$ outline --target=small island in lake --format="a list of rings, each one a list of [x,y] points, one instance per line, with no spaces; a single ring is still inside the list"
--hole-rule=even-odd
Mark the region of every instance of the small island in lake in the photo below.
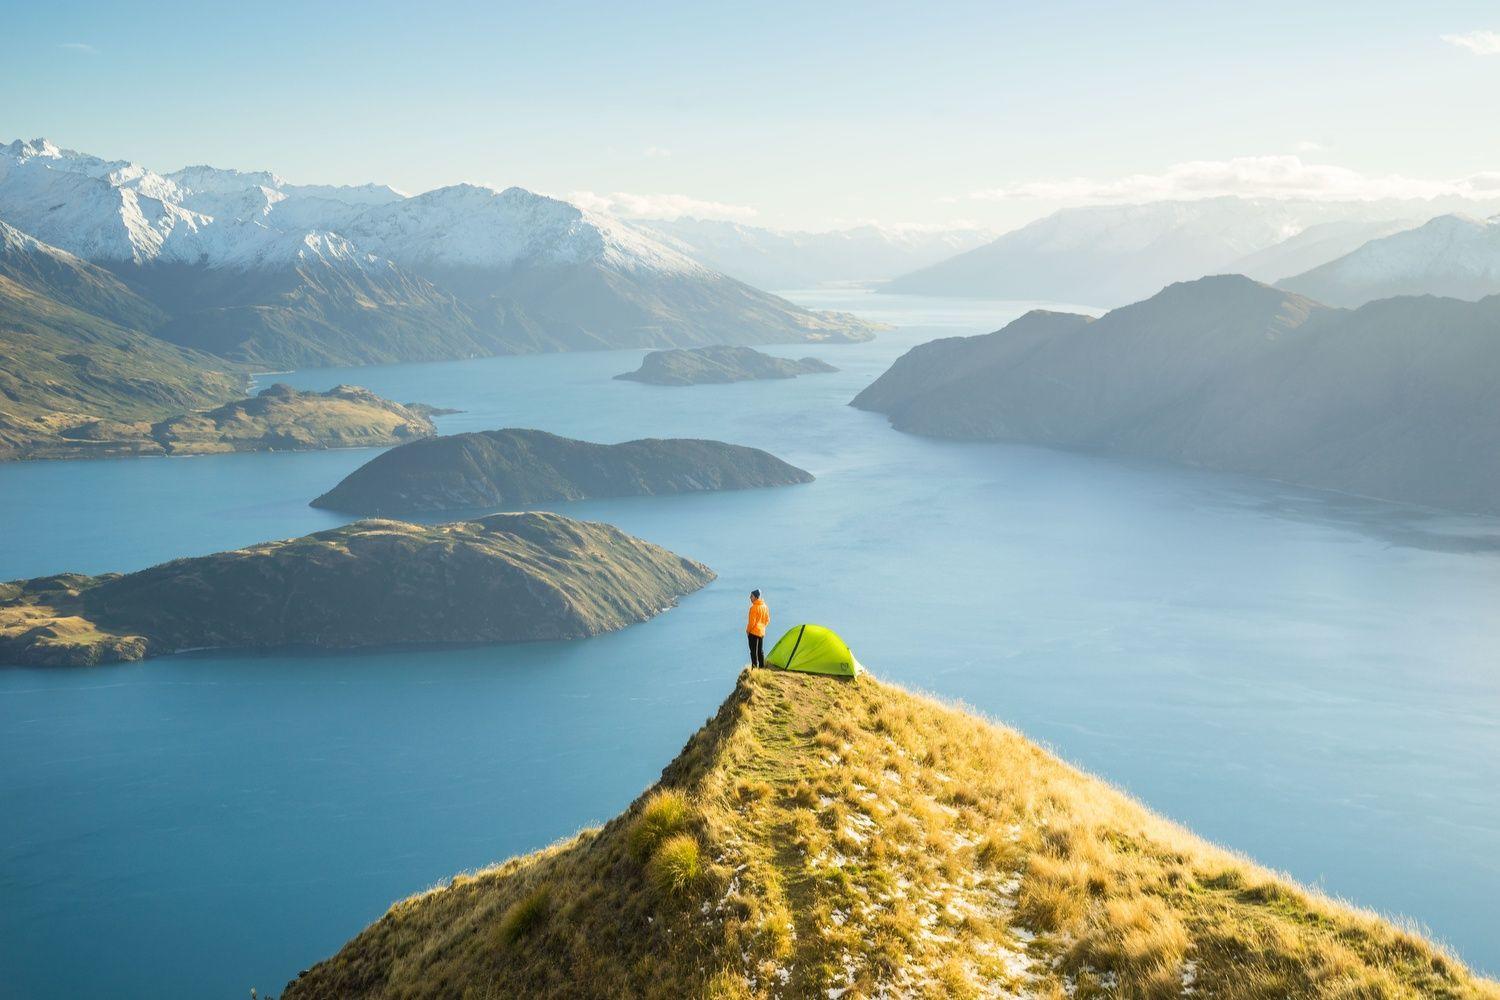
[[[190,649],[302,647],[340,649],[402,645],[568,639],[596,635],[650,618],[715,578],[710,568],[609,526],[541,512],[498,514],[480,520],[430,526],[371,519],[306,536],[171,562],[130,574],[66,574],[0,584],[0,663],[69,666],[136,660]]]
[[[760,449],[701,439],[642,439],[607,446],[530,429],[507,429],[425,438],[385,452],[354,471],[330,491],[312,501],[314,507],[368,515],[388,515],[447,510],[467,510],[573,500],[781,486],[811,482],[814,476]]]
[[[645,356],[639,369],[615,376],[616,379],[672,386],[727,383],[752,380],[792,378],[802,374],[831,373],[839,370],[818,359],[809,357],[796,360],[775,357],[748,347],[734,346],[710,346],[701,348],[652,351]]]
[[[387,400],[364,388],[343,384],[325,392],[303,391],[278,383],[251,397],[230,401],[214,408],[181,414],[152,422],[95,419],[66,428],[46,439],[35,439],[17,456],[30,459],[108,457],[135,455],[191,455],[249,451],[309,450],[350,447],[382,447],[430,436],[436,429],[431,417],[437,411],[419,404],[404,405]]]

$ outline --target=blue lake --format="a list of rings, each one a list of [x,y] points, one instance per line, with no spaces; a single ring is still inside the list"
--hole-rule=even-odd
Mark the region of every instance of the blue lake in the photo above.
[[[830,360],[842,372],[778,382],[668,389],[611,380],[640,358],[632,351],[294,373],[276,378],[309,389],[353,381],[390,397],[464,409],[439,421],[443,432],[525,425],[605,442],[643,436],[706,436],[763,447],[817,474],[815,484],[778,490],[558,504],[555,510],[612,523],[715,567],[720,580],[653,621],[609,636],[568,643],[319,656],[197,654],[89,670],[0,670],[0,997],[244,997],[251,986],[272,994],[402,897],[458,872],[537,847],[615,814],[648,784],[726,695],[741,664],[744,591],[765,589],[777,627],[808,619],[837,627],[876,674],[964,702],[1019,728],[1201,833],[1342,898],[1417,921],[1479,968],[1500,973],[1500,614],[1500,519],[1448,515],[1226,476],[1019,447],[944,443],[907,436],[844,404],[911,344],[998,327],[1026,305],[922,300],[844,292],[798,295],[810,305],[852,308],[900,325],[870,344],[775,349]],[[119,570],[328,527],[343,519],[305,506],[374,451],[0,465],[0,580],[55,572]]]

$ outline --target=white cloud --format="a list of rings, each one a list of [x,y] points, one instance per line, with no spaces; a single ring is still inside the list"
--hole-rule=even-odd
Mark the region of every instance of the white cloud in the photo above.
[[[648,218],[675,219],[685,216],[706,219],[741,221],[753,218],[758,212],[752,207],[697,199],[683,194],[640,194],[617,192],[605,194],[588,191],[574,191],[565,198],[582,208],[626,218]]]
[[[98,50],[93,46],[87,43],[79,42],[67,42],[59,44],[59,48],[66,50],[80,52],[90,54],[97,54]]]
[[[1321,152],[1327,148],[1321,143],[1314,140],[1304,140],[1298,142],[1295,147],[1298,152]]]
[[[1488,30],[1476,30],[1461,34],[1449,34],[1441,36],[1443,41],[1451,45],[1465,49],[1474,54],[1483,56],[1490,55],[1500,55],[1500,32]]]
[[[668,148],[653,145],[646,147],[643,151],[643,155],[649,159],[660,159],[669,158],[672,154],[672,150]]]
[[[1296,155],[1272,155],[1214,161],[1202,160],[1174,164],[1158,174],[1134,174],[1112,179],[1069,178],[1033,181],[970,193],[973,199],[993,201],[1033,200],[1074,204],[1097,203],[1122,203],[1232,196],[1330,201],[1357,201],[1416,198],[1493,196],[1499,174],[1479,174],[1455,180],[1430,180],[1394,174],[1370,175],[1348,168],[1327,164],[1306,163]]]

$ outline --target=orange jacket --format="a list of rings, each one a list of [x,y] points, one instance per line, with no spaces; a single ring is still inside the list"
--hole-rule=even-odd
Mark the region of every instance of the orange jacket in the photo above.
[[[747,633],[758,636],[764,637],[770,618],[769,610],[764,600],[757,598],[750,604],[747,626]]]

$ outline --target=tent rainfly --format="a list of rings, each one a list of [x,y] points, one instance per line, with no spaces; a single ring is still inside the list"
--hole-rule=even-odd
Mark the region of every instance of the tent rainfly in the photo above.
[[[792,628],[781,637],[766,656],[767,666],[786,670],[855,678],[863,669],[844,641],[832,630],[816,624],[802,624]]]

